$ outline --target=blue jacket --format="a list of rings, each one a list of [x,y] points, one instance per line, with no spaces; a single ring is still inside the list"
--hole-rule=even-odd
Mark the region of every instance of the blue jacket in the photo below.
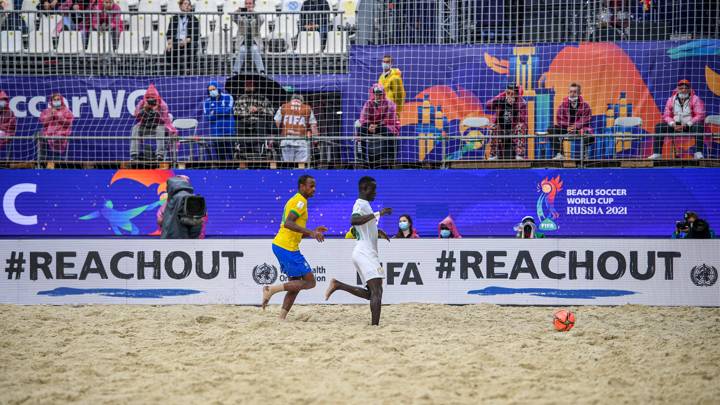
[[[211,136],[236,136],[235,123],[235,119],[233,111],[234,101],[231,95],[223,92],[217,81],[211,81],[208,86],[213,85],[218,89],[219,95],[217,98],[207,97],[203,104],[203,113],[206,119],[209,123]]]

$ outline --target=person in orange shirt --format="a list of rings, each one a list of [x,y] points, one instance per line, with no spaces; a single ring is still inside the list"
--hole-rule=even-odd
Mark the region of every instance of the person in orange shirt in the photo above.
[[[307,104],[305,104],[302,96],[298,94],[294,94],[291,98],[290,102],[283,104],[277,111],[274,117],[275,122],[281,133],[282,139],[280,143],[283,159],[286,162],[307,162],[309,155],[309,137],[318,135],[317,121],[311,107]]]

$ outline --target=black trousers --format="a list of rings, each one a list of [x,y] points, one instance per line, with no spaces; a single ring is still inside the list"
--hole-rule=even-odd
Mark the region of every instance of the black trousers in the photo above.
[[[679,133],[664,121],[656,125],[655,130],[655,134],[668,134]],[[653,138],[653,153],[662,154],[662,148],[665,137],[661,136],[657,136]],[[704,129],[703,125],[694,125],[689,127],[685,126],[684,125],[682,133],[691,133],[702,134],[704,133]],[[704,145],[703,135],[695,135],[695,146],[697,152],[702,152]]]
[[[589,145],[594,142],[594,136],[592,136],[587,133],[583,135],[579,135],[578,132],[572,135],[567,133],[567,128],[563,128],[556,125],[548,129],[548,135],[556,135],[551,137],[550,136],[551,148],[551,153],[553,157],[558,153],[562,153],[562,143],[563,137],[558,135],[565,135],[577,137],[578,136],[582,137],[583,143],[583,149],[586,154],[589,149]]]
[[[392,133],[384,126],[378,125],[374,133],[370,133],[368,129],[368,124],[364,124],[360,129],[360,134],[362,138],[361,143],[363,151],[362,155],[363,159],[373,168],[390,168],[394,166],[396,162],[397,148],[397,141]]]

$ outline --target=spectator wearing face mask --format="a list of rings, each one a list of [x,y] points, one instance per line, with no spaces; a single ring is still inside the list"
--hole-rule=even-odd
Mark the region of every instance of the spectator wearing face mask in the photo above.
[[[361,142],[363,143],[367,162],[373,167],[382,168],[389,168],[395,163],[397,148],[397,143],[395,137],[399,135],[400,129],[400,124],[397,116],[395,103],[387,98],[383,86],[376,83],[369,90],[369,98],[363,106],[360,117],[360,136],[364,138]]]
[[[378,80],[378,82],[385,90],[387,98],[395,103],[396,107],[396,112],[399,118],[403,107],[406,94],[400,69],[393,67],[393,58],[389,55],[384,55],[382,62],[382,72]]]
[[[134,115],[137,122],[132,129],[130,152],[131,161],[139,159],[141,138],[144,137],[153,137],[156,143],[156,158],[159,160],[164,160],[166,155],[166,146],[164,137],[168,134],[174,134],[176,131],[169,116],[168,106],[152,83],[148,88],[143,98],[136,107]]]
[[[462,237],[457,228],[452,218],[449,214],[446,218],[441,221],[438,225],[438,229],[439,237],[444,239],[449,238],[462,238]]]
[[[16,118],[14,113],[9,106],[9,96],[4,91],[0,90],[0,159],[5,159],[9,158],[9,153],[6,145],[11,142],[11,137],[15,135],[16,127]]]
[[[486,103],[486,109],[495,113],[493,120],[493,128],[495,135],[491,141],[491,153],[489,159],[494,160],[499,157],[503,159],[509,159],[514,154],[515,160],[524,160],[526,151],[526,139],[523,137],[509,138],[510,135],[521,135],[527,132],[528,124],[527,103],[522,97],[522,92],[519,87],[512,83],[507,86],[505,90]]]
[[[203,113],[210,127],[210,135],[214,137],[229,138],[236,136],[236,131],[234,111],[234,98],[229,94],[223,92],[218,81],[213,80],[207,85],[208,95],[203,104]],[[232,159],[234,148],[234,143],[232,139],[216,139],[211,142],[214,159],[224,161]]]
[[[689,80],[683,79],[678,82],[678,86],[666,103],[663,118],[663,122],[657,124],[655,130],[656,134],[685,133],[691,133],[695,135],[695,159],[703,159],[704,140],[703,139],[704,128],[703,124],[705,117],[705,107],[703,101],[692,91]],[[653,137],[653,153],[647,158],[653,160],[662,158],[662,149],[665,137],[659,136]]]
[[[590,125],[592,114],[590,105],[585,101],[581,95],[581,86],[575,82],[569,85],[568,95],[562,102],[558,109],[556,119],[556,124],[547,132],[552,135],[557,135],[551,138],[553,160],[561,160],[565,158],[562,152],[561,144],[562,138],[558,135],[568,135],[573,136],[580,135],[583,139],[584,151],[588,152],[588,148],[594,139],[588,134],[592,134],[592,129]]]
[[[419,238],[419,236],[414,227],[411,217],[406,214],[404,214],[399,217],[398,227],[398,231],[394,237],[395,238],[410,238],[414,239]]]
[[[40,138],[38,150],[38,156],[40,161],[56,158],[64,159],[68,150],[69,141],[68,137],[72,135],[72,125],[74,118],[73,114],[66,105],[61,93],[54,93],[51,97],[51,102],[47,109],[42,112],[39,119],[43,129],[39,132]]]

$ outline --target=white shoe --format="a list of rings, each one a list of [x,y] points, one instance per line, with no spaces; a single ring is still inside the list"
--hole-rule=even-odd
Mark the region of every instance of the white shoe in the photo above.
[[[562,153],[558,153],[551,159],[554,160],[563,160],[565,159],[563,154]]]
[[[657,160],[661,158],[661,155],[657,153],[653,153],[646,159],[653,160]]]
[[[704,156],[702,152],[695,152],[694,157],[695,161],[696,160],[704,159]]]
[[[488,157],[488,160],[493,161],[498,159],[497,156],[493,155],[492,155]]]
[[[522,157],[523,156],[517,155],[515,157],[516,160],[524,160],[524,158]]]

